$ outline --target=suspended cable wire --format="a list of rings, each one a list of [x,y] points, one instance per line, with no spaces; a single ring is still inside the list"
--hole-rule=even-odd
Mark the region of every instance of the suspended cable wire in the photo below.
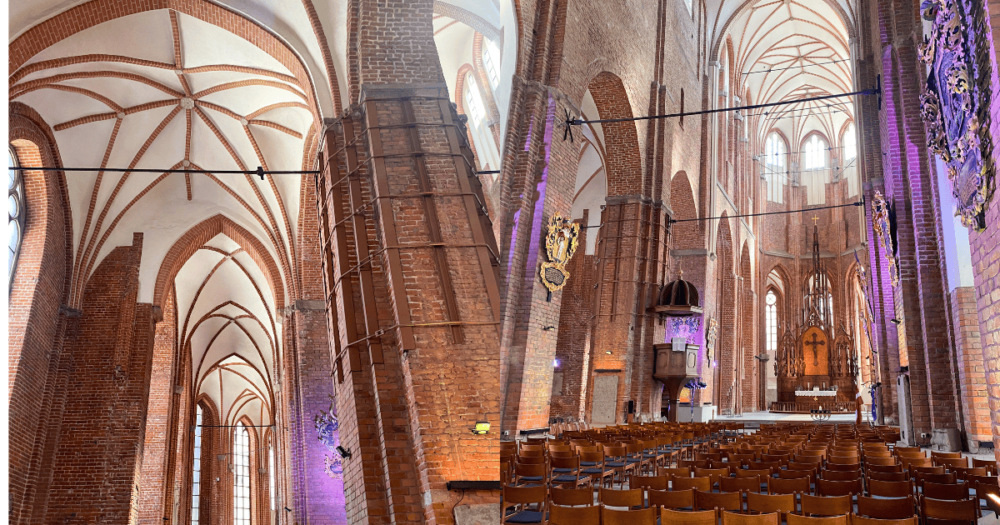
[[[840,63],[849,61],[851,59],[846,59],[834,60],[832,61],[806,64],[795,66],[791,66],[780,68],[770,68],[766,70],[751,71],[742,73],[744,75],[767,73],[792,69],[795,69]]]
[[[881,99],[882,91],[880,74],[876,80],[876,87],[869,89],[847,93],[827,95],[789,101],[783,101],[735,107],[722,108],[692,112],[685,112],[662,115],[653,115],[641,117],[634,117],[607,119],[585,120],[574,117],[570,114],[569,109],[565,110],[564,131],[564,141],[568,138],[572,141],[572,126],[598,123],[602,124],[640,121],[712,114],[744,110],[751,110],[790,105],[799,103],[833,99],[861,95],[869,96],[873,95],[879,97],[879,107],[881,111]]]
[[[697,222],[728,218],[744,218],[762,216],[787,214],[808,212],[847,207],[859,207],[864,206],[864,200],[857,202],[839,205],[835,205],[811,208],[803,209],[772,212],[765,212],[750,214],[702,218],[684,219],[677,220],[673,219],[668,219],[669,224],[688,222]]]
[[[242,174],[259,176],[263,180],[263,175],[316,175],[322,173],[318,170],[264,170],[260,167],[256,170],[218,170],[196,169],[147,169],[135,168],[131,169],[123,168],[74,168],[52,167],[10,166],[8,170],[21,171],[50,171],[71,173],[78,172],[138,173],[153,173],[157,174],[172,173],[205,174],[217,175],[222,174]],[[487,174],[500,174],[499,170],[474,172],[478,175]]]

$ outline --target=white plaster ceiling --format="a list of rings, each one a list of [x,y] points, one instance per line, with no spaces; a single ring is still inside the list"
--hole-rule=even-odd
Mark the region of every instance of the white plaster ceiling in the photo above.
[[[727,52],[726,37],[731,37],[733,50],[733,74],[739,77],[741,104],[747,104],[747,91],[753,104],[787,101],[855,91],[850,58],[850,17],[845,21],[841,14],[851,15],[850,6],[845,2],[814,0],[761,0],[744,7],[728,25],[728,31],[716,45],[724,59]],[[774,108],[749,111],[747,115],[761,142],[771,129],[779,129],[790,142],[789,151],[798,151],[800,142],[813,131],[819,131],[835,145],[845,123],[853,118],[853,104],[851,98],[840,98],[826,101],[804,102]],[[736,2],[722,2],[720,16],[735,11]]]

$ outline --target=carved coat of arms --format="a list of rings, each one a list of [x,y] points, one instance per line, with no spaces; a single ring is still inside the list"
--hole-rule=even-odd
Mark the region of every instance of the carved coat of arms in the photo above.
[[[920,59],[931,68],[921,97],[921,114],[925,124],[928,148],[945,162],[958,207],[956,213],[964,225],[980,231],[985,228],[985,210],[995,191],[995,169],[992,159],[992,141],[988,128],[980,123],[979,115],[989,111],[990,97],[988,81],[991,77],[988,52],[993,43],[982,36],[989,33],[982,3],[968,0],[925,0],[922,4],[922,17],[932,23],[930,35],[925,37],[919,51]]]
[[[542,282],[551,293],[564,288],[570,273],[564,268],[574,254],[578,247],[580,226],[557,214],[551,218],[545,242],[548,261],[541,264],[540,275]]]
[[[899,272],[892,232],[892,223],[890,215],[891,212],[889,204],[880,192],[876,190],[872,205],[872,213],[873,229],[878,242],[885,252],[885,256],[889,266],[889,275],[892,286],[897,286],[899,282]]]

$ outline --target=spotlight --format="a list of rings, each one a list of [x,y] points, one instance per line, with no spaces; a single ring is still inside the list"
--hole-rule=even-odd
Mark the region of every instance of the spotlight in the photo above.
[[[474,435],[483,435],[488,433],[491,426],[489,422],[485,421],[477,421],[474,426],[471,430]]]
[[[610,351],[606,351],[607,356],[608,355],[612,355],[612,351],[608,350]]]
[[[890,322],[897,325],[901,324],[902,322],[901,320],[894,318],[889,320],[891,321]]]
[[[337,445],[336,450],[340,456],[344,459],[349,459],[351,458],[351,454],[349,450],[344,448],[344,447]]]
[[[553,326],[545,326],[544,328],[543,326],[543,331],[551,331],[555,329],[557,327]]]
[[[554,368],[558,368],[560,365],[560,360],[558,359],[554,359],[553,364]]]

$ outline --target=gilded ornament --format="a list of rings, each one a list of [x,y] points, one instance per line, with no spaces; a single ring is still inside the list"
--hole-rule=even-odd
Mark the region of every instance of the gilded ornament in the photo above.
[[[580,225],[575,223],[557,214],[550,221],[546,238],[546,251],[549,261],[541,263],[540,274],[542,282],[550,292],[556,292],[564,287],[570,274],[565,267],[574,254],[578,247],[579,239]]]
[[[885,253],[886,258],[889,265],[889,272],[891,284],[895,287],[899,284],[899,273],[891,231],[891,227],[889,215],[889,204],[880,192],[876,191],[873,199],[872,208],[873,213],[872,217],[874,233]]]

